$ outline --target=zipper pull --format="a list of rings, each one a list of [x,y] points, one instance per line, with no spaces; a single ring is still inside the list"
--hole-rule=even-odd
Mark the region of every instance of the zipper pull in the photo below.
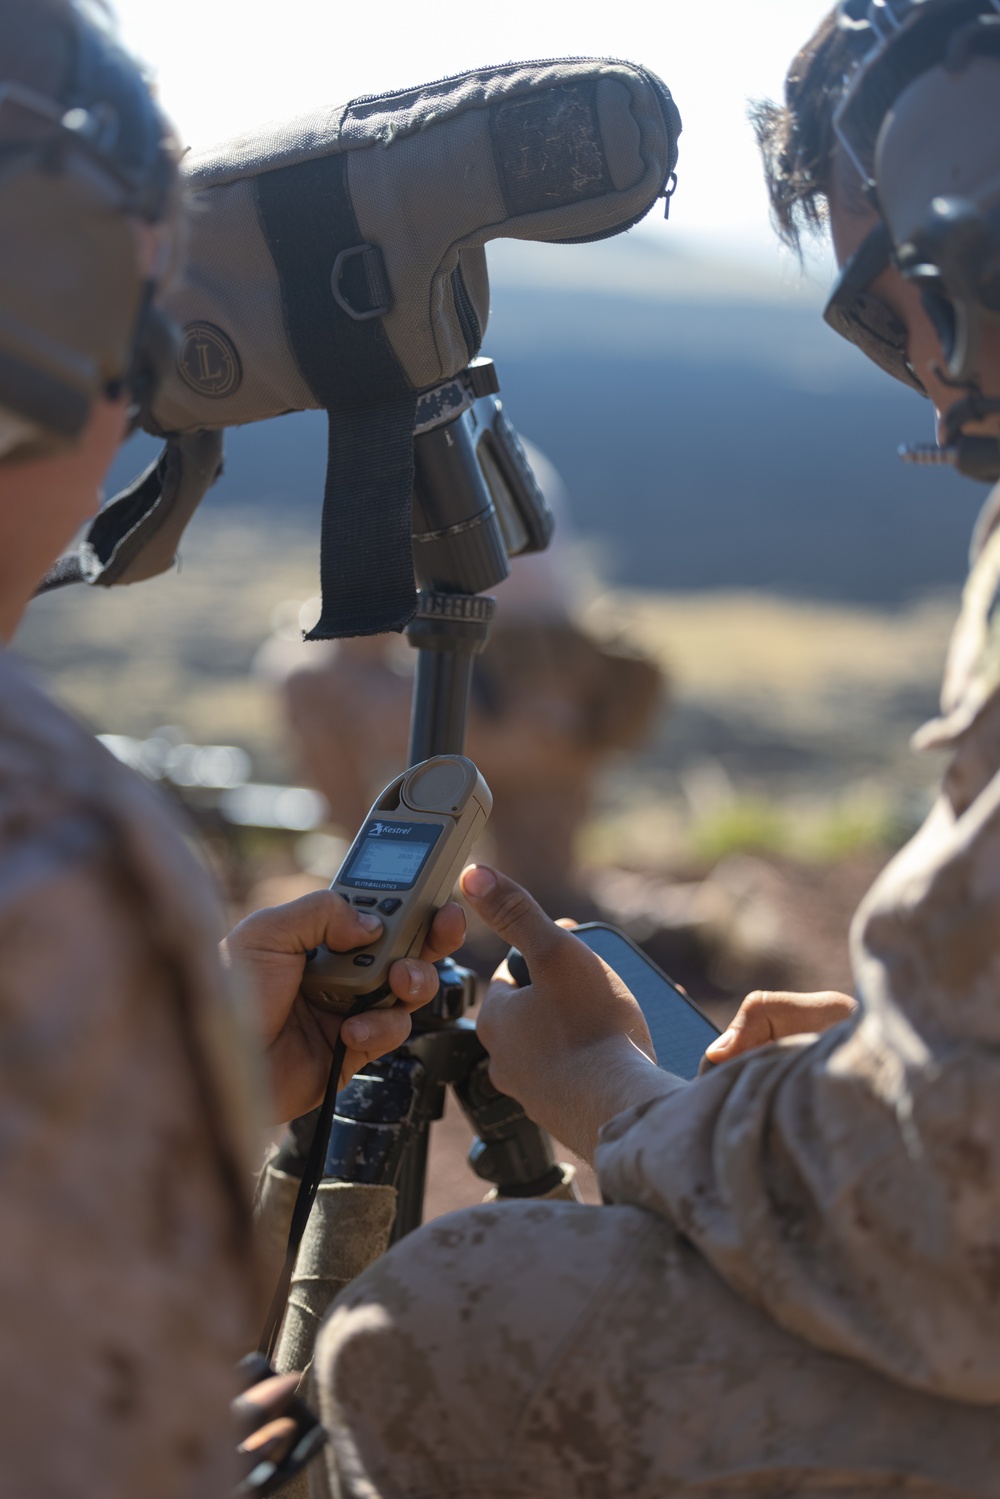
[[[660,195],[665,201],[665,206],[664,219],[669,222],[671,207],[671,202],[673,197],[676,192],[678,184],[678,179],[676,171],[673,171],[665,186],[664,190]]]

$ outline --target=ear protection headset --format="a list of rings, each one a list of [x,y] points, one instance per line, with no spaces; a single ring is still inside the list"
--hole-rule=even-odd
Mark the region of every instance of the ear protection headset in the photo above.
[[[59,98],[50,98],[0,74],[0,460],[42,455],[73,445],[85,427],[96,400],[128,392],[137,407],[146,405],[177,347],[170,325],[154,304],[156,286],[168,256],[164,245],[152,273],[142,271],[136,223],[159,225],[168,221],[175,196],[176,164],[167,126],[136,66],[99,27],[78,16],[74,20],[72,73]]]
[[[868,196],[888,231],[891,262],[919,288],[946,357],[941,376],[959,392],[948,418],[951,445],[962,442],[962,426],[1000,408],[1000,402],[979,392],[982,331],[987,320],[1000,318],[1000,0],[842,0],[839,24],[856,36],[860,59],[849,78],[833,122],[838,140],[859,173]],[[976,477],[1000,477],[1000,449],[983,473],[980,460]]]

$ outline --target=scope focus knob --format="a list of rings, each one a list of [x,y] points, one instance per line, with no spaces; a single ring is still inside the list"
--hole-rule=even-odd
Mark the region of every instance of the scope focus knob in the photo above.
[[[493,360],[487,357],[478,357],[469,364],[467,371],[469,383],[477,400],[500,392],[500,384],[496,366]]]

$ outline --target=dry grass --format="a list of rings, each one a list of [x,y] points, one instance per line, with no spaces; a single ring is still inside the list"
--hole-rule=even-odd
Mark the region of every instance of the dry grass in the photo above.
[[[672,675],[681,695],[729,704],[769,697],[784,713],[809,717],[846,692],[892,694],[912,685],[922,689],[939,681],[958,603],[944,597],[921,601],[908,609],[896,612],[797,601],[753,593],[654,594],[630,592],[606,594],[594,602],[587,614],[596,627],[624,632],[656,657]]]
[[[252,673],[255,654],[271,628],[274,613],[284,600],[308,598],[318,590],[316,542],[300,530],[283,530],[254,516],[216,518],[209,511],[197,519],[188,536],[183,567],[168,575],[131,588],[109,590],[74,588],[35,602],[15,644],[18,651],[42,671],[56,697],[101,732],[144,736],[163,724],[179,724],[195,743],[237,743],[252,752],[257,774],[271,777],[288,770],[271,686]]]
[[[705,856],[744,845],[800,854],[806,845],[852,848],[880,838],[897,813],[886,801],[886,788],[913,795],[934,781],[936,766],[911,762],[908,735],[932,709],[957,600],[938,598],[895,613],[734,593],[674,595],[614,591],[594,599],[586,614],[595,629],[627,635],[664,665],[674,685],[671,713],[648,752],[609,777],[601,811],[586,840],[590,859],[659,863],[688,836]],[[192,526],[181,571],[124,591],[70,590],[34,604],[16,647],[43,672],[56,696],[100,731],[143,736],[165,723],[177,724],[196,742],[237,743],[250,750],[258,778],[292,777],[273,689],[251,669],[282,602],[309,598],[317,589],[317,542],[311,534],[283,527],[258,512],[213,514],[209,508]]]

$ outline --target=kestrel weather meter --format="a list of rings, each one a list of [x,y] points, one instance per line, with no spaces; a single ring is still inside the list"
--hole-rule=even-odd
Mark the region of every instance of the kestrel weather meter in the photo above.
[[[318,1008],[344,1014],[366,1001],[364,1009],[394,1003],[387,976],[395,961],[420,954],[434,915],[445,905],[477,839],[484,830],[492,809],[492,795],[474,764],[462,756],[440,756],[414,767],[391,784],[374,805],[331,888],[356,908],[378,915],[385,925],[381,936],[371,945],[341,955],[321,946],[306,967],[302,990],[309,1002]]]

